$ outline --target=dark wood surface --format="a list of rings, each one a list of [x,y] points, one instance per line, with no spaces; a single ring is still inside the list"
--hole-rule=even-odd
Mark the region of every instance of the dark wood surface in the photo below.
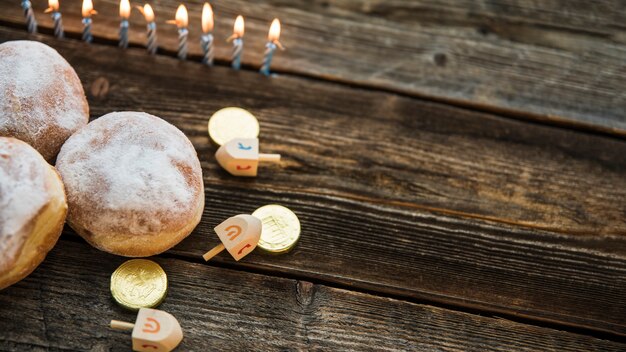
[[[508,114],[522,118],[576,126],[626,136],[626,103],[622,83],[626,78],[623,62],[624,54],[626,7],[621,0],[586,1],[475,0],[469,1],[398,0],[394,1],[366,0],[355,1],[335,0],[302,1],[266,0],[251,2],[243,0],[217,0],[212,2],[216,13],[217,56],[221,61],[230,58],[230,46],[223,40],[231,34],[235,15],[242,14],[247,20],[243,63],[256,68],[260,65],[267,31],[272,17],[279,17],[284,25],[283,41],[288,50],[277,54],[273,67],[281,72],[344,82]],[[118,40],[118,0],[97,0],[94,5],[100,14],[94,17],[93,33],[102,38]],[[179,1],[154,2],[160,45],[168,51],[177,50],[176,26],[166,24],[165,20],[172,19]],[[64,0],[62,4],[65,27],[74,32],[81,32],[80,13],[82,0]],[[190,44],[199,43],[202,0],[185,1],[190,11]],[[131,42],[144,45],[144,18],[137,12],[132,17]],[[21,7],[5,6],[0,14],[0,20],[22,24]],[[42,26],[51,26],[50,16],[42,13],[47,3],[42,0],[33,4]],[[199,45],[191,45],[190,53],[199,55]]]
[[[214,267],[176,259],[153,258],[167,270],[171,288],[161,308],[177,316],[186,334],[179,351],[320,350],[426,350],[535,351],[539,349],[565,351],[621,351],[623,344],[573,333],[512,322],[507,320],[470,314],[325,286],[306,281],[282,278]],[[132,321],[134,314],[120,309],[112,300],[108,291],[110,279],[109,274],[125,259],[100,252],[84,244],[63,239],[36,273],[18,285],[5,290],[0,296],[0,330],[3,338],[0,348],[21,350],[53,350],[128,351],[131,347],[129,334],[104,328],[112,318]],[[72,282],[71,286],[55,284],[60,282]],[[82,263],[81,270],[76,270],[76,263]]]
[[[179,317],[187,335],[182,350],[231,349],[424,350],[625,350],[626,314],[626,144],[620,133],[608,132],[606,121],[594,119],[584,125],[571,113],[558,126],[459,107],[459,103],[420,99],[421,93],[398,95],[402,80],[391,91],[339,64],[317,74],[312,63],[279,52],[276,63],[282,74],[268,79],[257,74],[251,60],[242,72],[232,72],[226,65],[227,48],[223,46],[218,67],[209,69],[196,62],[178,62],[168,51],[151,58],[139,47],[122,52],[112,45],[116,26],[112,2],[95,2],[104,24],[91,47],[73,39],[58,41],[49,35],[27,36],[12,4],[0,4],[0,41],[31,38],[54,46],[75,68],[89,95],[92,119],[115,110],[140,110],[161,116],[184,131],[198,151],[204,172],[207,204],[203,220],[191,236],[169,252],[156,258],[170,275],[170,296],[162,307]],[[0,322],[0,349],[120,350],[129,348],[129,337],[108,330],[105,323],[116,315],[133,319],[110,301],[107,276],[125,259],[94,251],[68,228],[55,251],[31,277],[0,293],[0,317],[11,317]],[[588,32],[619,31],[619,20],[599,15],[606,26],[588,24],[595,18],[581,7],[566,17],[557,9],[527,7],[520,15],[508,8],[482,7],[469,16],[453,2],[438,5],[421,2],[353,2],[337,1],[284,6],[273,0],[262,4],[217,3],[226,13],[278,8],[286,14],[315,18],[329,13],[325,21],[366,25],[365,20],[394,22],[394,28],[434,27],[468,19],[477,23],[493,17],[505,23],[542,27],[553,21],[558,28],[588,27]],[[270,203],[285,204],[299,215],[303,228],[302,239],[292,253],[282,256],[268,256],[255,252],[238,263],[222,255],[206,265],[199,256],[218,241],[211,229],[224,218]],[[282,165],[264,168],[257,179],[233,178],[217,167],[206,131],[207,118],[218,108],[235,105],[247,108],[260,119],[262,151],[283,153]],[[570,96],[559,104],[582,104],[587,109],[611,109],[621,115],[619,105],[603,106]],[[247,37],[261,39],[266,23],[252,16]],[[285,37],[307,46],[307,38],[285,31]],[[294,53],[315,62],[315,56],[297,45]],[[402,9],[413,11],[426,23],[404,16]],[[531,93],[537,99],[551,100],[540,90]],[[492,101],[487,111],[502,111],[503,107]],[[438,14],[429,23],[423,9]],[[66,28],[72,33],[71,14],[68,9]],[[175,8],[174,3],[162,2],[156,8]],[[245,334],[250,340],[227,344]],[[311,30],[308,23],[297,30]],[[509,45],[521,45],[510,37]],[[98,89],[106,81],[109,89]],[[174,45],[172,37],[163,41]]]

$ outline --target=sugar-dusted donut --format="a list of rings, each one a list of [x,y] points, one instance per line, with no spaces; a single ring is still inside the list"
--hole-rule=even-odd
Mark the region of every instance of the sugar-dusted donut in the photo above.
[[[67,212],[66,198],[62,182],[55,169],[32,147],[26,143],[14,138],[0,137],[0,290],[27,276],[43,261],[48,251],[52,249],[61,233]]]
[[[66,186],[69,208],[68,222],[71,227],[95,247],[108,252],[129,257],[148,256],[160,253],[170,248],[189,235],[199,222],[204,208],[204,191],[201,167],[194,147],[184,134],[174,126],[155,116],[139,112],[115,112],[100,117],[70,137],[63,146],[58,156],[56,165]]]
[[[49,46],[35,41],[10,41],[0,44],[0,136],[14,137],[23,140],[39,151],[48,162],[52,161],[67,138],[76,131],[88,123],[89,110],[81,82],[73,69],[64,58]]]

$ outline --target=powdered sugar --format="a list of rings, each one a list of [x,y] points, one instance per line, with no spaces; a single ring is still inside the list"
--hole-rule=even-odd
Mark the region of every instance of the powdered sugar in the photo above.
[[[36,151],[24,142],[11,138],[0,137],[0,254],[0,272],[4,271],[3,267],[12,261],[26,238],[19,235],[29,223],[49,200],[51,195],[46,191],[45,181],[48,165]]]
[[[200,165],[194,148],[184,134],[174,126],[154,116],[139,112],[118,112],[105,115],[95,120],[69,138],[59,153],[57,167],[65,183],[70,207],[70,218],[78,212],[87,212],[84,227],[110,230],[125,226],[129,232],[137,234],[162,230],[162,224],[156,214],[173,214],[187,212],[197,205],[199,186],[202,181]]]
[[[53,129],[59,138],[54,139],[53,154],[57,152],[64,140],[76,130],[86,124],[88,117],[88,111],[82,86],[72,67],[55,50],[44,44],[33,41],[11,41],[0,44],[0,135],[15,136],[31,144],[50,160],[50,152],[37,144]]]

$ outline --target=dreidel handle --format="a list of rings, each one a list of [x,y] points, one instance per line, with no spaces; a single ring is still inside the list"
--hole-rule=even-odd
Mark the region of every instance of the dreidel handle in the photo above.
[[[225,249],[225,247],[222,243],[218,245],[204,254],[203,257],[205,261],[208,261],[215,256],[221,252]]]
[[[280,154],[259,154],[259,161],[268,162],[273,162],[275,163],[280,162],[281,156]]]
[[[110,325],[111,328],[117,330],[132,331],[134,327],[134,325],[135,324],[126,322],[115,320],[111,320]]]

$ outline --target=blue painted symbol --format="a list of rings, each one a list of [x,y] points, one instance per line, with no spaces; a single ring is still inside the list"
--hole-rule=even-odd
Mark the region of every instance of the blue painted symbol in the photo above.
[[[249,147],[244,146],[243,144],[239,142],[238,145],[239,149],[246,150],[251,150],[252,148],[252,146],[247,146]]]

